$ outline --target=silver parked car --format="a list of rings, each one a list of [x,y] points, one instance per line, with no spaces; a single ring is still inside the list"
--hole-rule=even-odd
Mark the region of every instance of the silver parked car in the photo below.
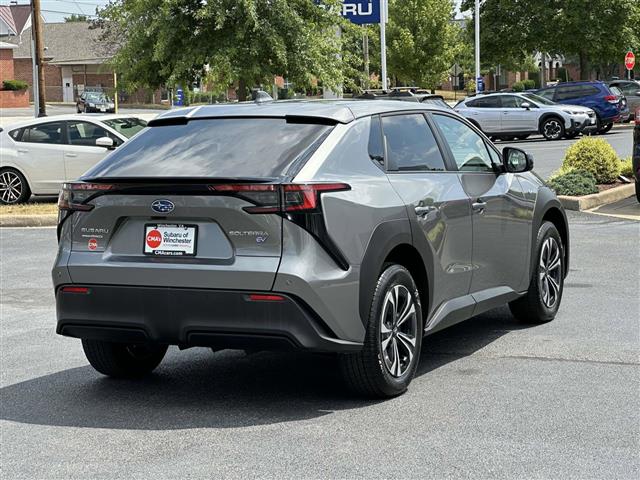
[[[348,384],[362,395],[386,397],[404,393],[416,371],[424,336],[508,302],[515,317],[526,322],[548,322],[558,313],[569,263],[569,231],[563,208],[553,192],[532,171],[532,158],[520,149],[508,147],[501,152],[472,125],[449,109],[413,102],[355,100],[324,103],[296,102],[206,106],[168,112],[151,121],[148,127],[85,174],[80,181],[66,184],[60,196],[59,252],[52,272],[57,306],[57,333],[81,339],[89,363],[101,373],[115,377],[138,377],[150,372],[161,363],[168,346],[254,349],[296,349],[336,353]]]
[[[524,139],[533,134],[541,134],[548,140],[557,140],[563,138],[575,138],[579,133],[595,132],[597,121],[595,112],[589,108],[573,105],[566,105],[558,104],[532,93],[498,93],[476,96],[467,98],[456,105],[455,110],[477,126],[487,135],[501,140]]]
[[[63,183],[77,179],[86,171],[105,157],[110,151],[123,143],[146,126],[146,122],[136,117],[117,115],[63,115],[52,117],[40,118],[0,128],[0,204],[14,204],[27,201],[31,195],[57,195]]]

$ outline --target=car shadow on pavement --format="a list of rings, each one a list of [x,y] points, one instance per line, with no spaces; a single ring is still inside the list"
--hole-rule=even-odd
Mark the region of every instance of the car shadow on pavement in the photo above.
[[[239,351],[225,351],[214,353],[206,349],[192,349],[182,352],[172,349],[154,374],[142,380],[114,380],[99,375],[89,366],[73,368],[8,386],[0,389],[0,418],[20,423],[91,428],[159,430],[199,428],[234,428],[311,419],[330,414],[334,411],[361,408],[378,402],[348,395],[340,378],[336,356],[264,352],[247,355]],[[471,354],[512,330],[522,328],[512,318],[506,308],[501,308],[427,337],[417,376],[423,377],[442,366]]]

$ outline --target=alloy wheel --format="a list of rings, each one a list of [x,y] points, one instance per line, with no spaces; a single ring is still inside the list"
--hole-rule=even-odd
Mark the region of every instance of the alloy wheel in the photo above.
[[[544,242],[541,250],[539,264],[539,273],[540,291],[542,296],[542,300],[546,307],[550,309],[554,308],[560,299],[561,291],[562,265],[562,259],[561,250],[559,245],[555,238],[549,237]]]
[[[394,285],[386,294],[383,305],[381,317],[380,343],[384,366],[392,377],[398,378],[405,374],[412,364],[416,348],[417,323],[416,307],[413,297],[408,289],[403,285]]]
[[[561,134],[562,128],[561,124],[556,120],[548,120],[544,125],[544,137],[554,140],[559,138]]]
[[[15,172],[9,171],[5,171],[0,176],[0,200],[6,204],[12,204],[18,202],[22,195],[25,187],[20,177]]]

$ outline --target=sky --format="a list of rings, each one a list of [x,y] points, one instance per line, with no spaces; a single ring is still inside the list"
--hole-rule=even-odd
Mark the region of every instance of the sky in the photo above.
[[[97,7],[101,7],[108,3],[108,0],[41,0],[41,9],[46,22],[63,22],[65,17],[69,17],[72,13],[79,14],[83,14],[89,16],[94,15]],[[456,7],[457,12],[462,0],[454,0]],[[0,0],[0,4],[5,5],[9,4],[11,0]],[[29,4],[29,0],[16,0],[20,4]]]

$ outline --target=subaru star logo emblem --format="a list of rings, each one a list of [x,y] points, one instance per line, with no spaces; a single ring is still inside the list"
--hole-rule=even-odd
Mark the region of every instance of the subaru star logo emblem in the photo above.
[[[172,212],[174,210],[175,206],[171,201],[162,199],[154,201],[151,206],[152,210],[158,213],[163,213],[163,214]]]

